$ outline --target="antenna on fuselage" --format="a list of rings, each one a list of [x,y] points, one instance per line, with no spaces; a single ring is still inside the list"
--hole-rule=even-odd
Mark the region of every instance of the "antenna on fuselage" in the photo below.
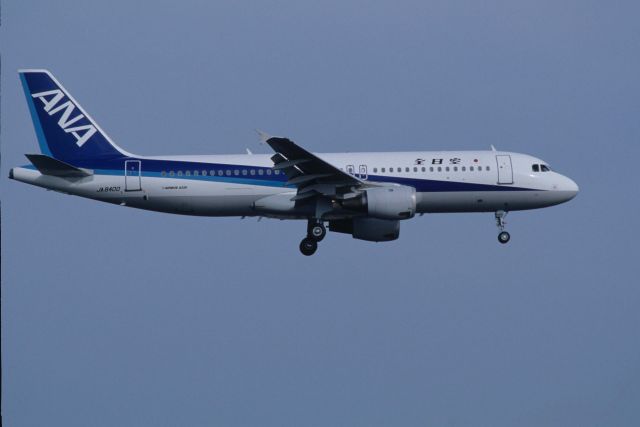
[[[497,151],[493,144],[490,145],[492,151],[495,151],[493,152]]]

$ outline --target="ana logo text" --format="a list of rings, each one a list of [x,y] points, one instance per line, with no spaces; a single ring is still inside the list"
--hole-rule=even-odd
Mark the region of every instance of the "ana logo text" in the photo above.
[[[86,116],[81,113],[72,118],[71,117],[76,107],[70,100],[60,104],[65,97],[64,93],[58,89],[57,89],[34,94],[31,97],[40,99],[44,105],[44,110],[51,116],[59,111],[63,111],[58,121],[58,125],[67,133],[71,133],[76,138],[76,144],[80,147],[91,138],[92,135],[98,130],[91,124],[82,125],[71,127],[71,126]]]

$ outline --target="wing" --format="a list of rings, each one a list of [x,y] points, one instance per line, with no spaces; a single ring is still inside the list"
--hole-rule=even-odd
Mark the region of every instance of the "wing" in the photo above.
[[[283,171],[288,178],[287,185],[294,185],[297,189],[297,194],[291,199],[297,201],[304,201],[320,196],[324,196],[342,199],[353,197],[358,194],[357,188],[372,186],[367,182],[359,179],[343,171],[304,149],[287,138],[275,137],[270,137],[265,141],[276,153],[271,158],[274,163],[274,169]]]

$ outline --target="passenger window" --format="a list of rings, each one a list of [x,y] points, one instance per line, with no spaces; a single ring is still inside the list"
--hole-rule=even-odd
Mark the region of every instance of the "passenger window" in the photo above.
[[[183,172],[182,171],[178,171],[177,176],[182,176],[183,174]]]
[[[197,170],[194,171],[194,176],[198,176],[199,175],[199,171]]]
[[[207,175],[207,171],[206,170],[202,170],[202,175],[205,176]]]
[[[275,170],[274,173],[275,175],[279,175],[280,174],[280,170]]]
[[[455,165],[453,169],[456,173],[458,171],[458,167],[456,166]]]
[[[410,172],[410,168],[408,167],[406,167],[405,170],[405,172]]]
[[[391,173],[394,172],[394,168],[392,167],[390,167],[389,170]]]
[[[470,166],[469,170],[472,171],[474,171],[474,167],[472,166]]]
[[[218,170],[218,175],[221,176],[222,176],[224,172],[222,171],[224,170]]]
[[[416,167],[414,167],[413,170],[414,172],[418,172],[418,168]]]
[[[377,173],[377,168],[373,168],[373,172],[376,173]]]
[[[463,165],[461,169],[463,173],[464,172],[466,171],[466,167],[464,166]]]
[[[271,175],[272,171],[271,169],[267,169],[266,172],[267,175]]]
[[[212,177],[213,176],[215,175],[215,170],[210,170],[209,173]]]
[[[434,172],[434,168],[432,167],[430,167],[429,170],[430,172]]]
[[[537,164],[533,164],[532,167],[532,171],[535,172],[539,172],[539,165]]]
[[[248,172],[246,171],[248,170],[244,169],[242,171],[242,175],[246,176]]]
[[[264,171],[263,169],[259,169],[258,171],[258,175],[263,175]]]
[[[229,169],[225,171],[225,173],[228,177],[229,176],[231,175],[231,169],[230,171]]]
[[[175,172],[174,174],[174,171],[170,171],[169,174],[170,176],[174,176]]]
[[[166,176],[166,171],[162,171],[161,174],[161,176],[164,176],[162,177]]]
[[[250,175],[255,175],[255,169],[251,169],[250,171]]]
[[[482,171],[482,166],[478,166],[478,171]]]
[[[440,172],[442,171],[442,167],[438,167],[437,169],[439,173]]]
[[[426,172],[426,167],[423,166],[421,169],[422,172]]]
[[[485,169],[486,171],[490,171],[490,167],[488,166],[486,166]]]
[[[550,169],[547,165],[543,164],[539,166],[541,167],[540,168],[542,172],[549,172],[550,170]]]
[[[445,167],[445,171],[448,172],[450,171],[450,169],[447,165],[447,167]]]
[[[385,173],[385,168],[383,168],[385,167],[381,168],[381,172],[384,173]]]

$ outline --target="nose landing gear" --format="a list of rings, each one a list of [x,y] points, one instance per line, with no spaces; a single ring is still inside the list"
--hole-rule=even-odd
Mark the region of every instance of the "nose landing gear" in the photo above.
[[[301,241],[300,246],[300,250],[303,255],[308,256],[313,255],[317,251],[318,243],[323,240],[326,235],[326,229],[324,225],[321,221],[317,220],[313,220],[309,219],[307,227],[307,236]]]
[[[505,219],[508,213],[508,212],[500,210],[495,213],[496,223],[500,231],[499,236],[498,234],[498,239],[500,243],[505,244],[509,242],[510,238],[510,234],[504,230],[506,224]]]

